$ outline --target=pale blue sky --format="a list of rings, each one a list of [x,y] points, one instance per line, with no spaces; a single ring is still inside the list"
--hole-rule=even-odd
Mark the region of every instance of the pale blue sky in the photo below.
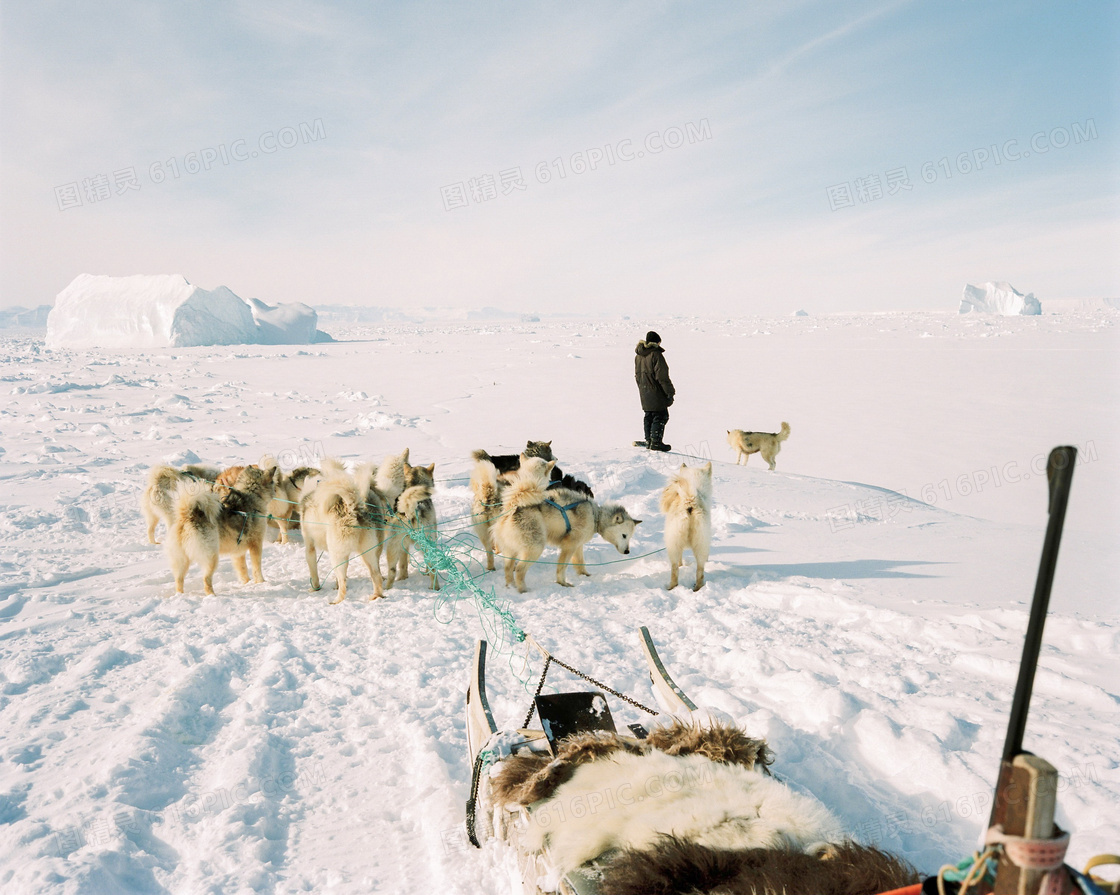
[[[1003,279],[1041,298],[1120,296],[1119,160],[1117,126],[1120,5],[1116,0],[867,2],[559,4],[555,3],[397,4],[288,2],[4,2],[0,3],[0,304],[44,304],[78,274],[182,273],[193,282],[271,301],[654,313],[779,313],[955,307],[964,283]],[[525,187],[503,192],[502,173],[517,169]],[[596,169],[576,172],[592,149]]]

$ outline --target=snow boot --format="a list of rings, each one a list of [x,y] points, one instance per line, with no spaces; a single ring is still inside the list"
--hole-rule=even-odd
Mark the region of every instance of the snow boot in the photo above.
[[[671,450],[671,445],[665,444],[663,438],[665,427],[667,423],[667,418],[658,417],[652,420],[650,428],[649,449],[654,451],[667,452]]]
[[[647,449],[650,447],[651,439],[652,414],[647,411],[644,415],[644,440],[633,442],[633,446]]]

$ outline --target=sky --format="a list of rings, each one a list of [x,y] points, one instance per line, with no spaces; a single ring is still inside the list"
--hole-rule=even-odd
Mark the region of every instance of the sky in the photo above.
[[[0,306],[48,304],[77,274],[179,274],[208,290],[220,285],[271,302],[624,314],[773,314],[956,308],[964,284],[999,280],[1046,299],[1120,297],[1119,4],[1113,0],[909,0],[762,4],[658,2],[611,3],[127,2],[0,2]]]

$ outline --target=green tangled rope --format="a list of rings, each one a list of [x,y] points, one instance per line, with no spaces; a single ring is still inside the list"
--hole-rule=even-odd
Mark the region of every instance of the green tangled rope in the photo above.
[[[498,598],[493,588],[486,589],[479,585],[469,570],[473,546],[464,535],[441,539],[429,529],[419,526],[409,529],[409,536],[424,560],[428,571],[437,575],[442,583],[434,609],[436,620],[447,625],[455,617],[455,603],[469,598],[473,603],[483,629],[494,648],[502,652],[511,649],[513,643],[523,643],[527,635],[517,624],[507,602]]]

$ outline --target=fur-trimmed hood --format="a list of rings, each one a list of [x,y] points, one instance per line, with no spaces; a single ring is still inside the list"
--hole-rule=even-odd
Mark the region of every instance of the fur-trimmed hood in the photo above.
[[[652,342],[648,342],[644,340],[638,340],[636,348],[636,354],[642,358],[652,353],[657,352],[664,353],[664,350],[660,343]]]

